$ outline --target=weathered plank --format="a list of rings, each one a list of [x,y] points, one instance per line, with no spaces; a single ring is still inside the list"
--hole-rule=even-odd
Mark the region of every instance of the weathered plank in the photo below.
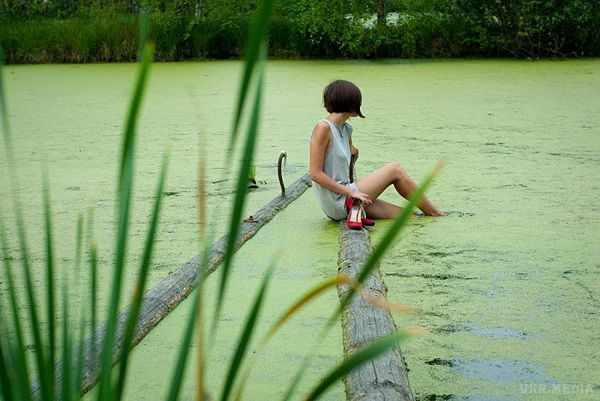
[[[192,292],[197,283],[200,260],[200,256],[196,256],[144,294],[138,322],[136,328],[132,346],[136,345],[163,319]],[[236,244],[236,251],[253,236],[279,212],[301,196],[311,184],[309,175],[305,174],[286,189],[285,196],[278,196],[254,214],[245,219],[241,225],[239,238]],[[100,356],[95,354],[92,350],[101,350],[104,342],[106,328],[102,326],[94,337],[90,336],[84,341],[84,368],[81,385],[81,392],[85,393],[93,387],[99,377],[101,362]],[[207,274],[213,273],[224,260],[227,243],[226,234],[213,244],[207,268]],[[117,364],[121,358],[122,350],[121,346],[125,332],[126,323],[129,312],[129,306],[120,312],[118,319],[115,347],[113,351],[113,365]],[[55,380],[58,390],[62,381],[62,361],[58,361],[56,365],[57,373]],[[40,383],[36,380],[32,386],[35,401],[40,399]]]
[[[414,397],[410,389],[406,366],[399,347],[396,347],[386,353],[362,365],[344,378],[347,401],[415,401]],[[343,341],[344,353],[347,357],[357,350],[374,341],[397,330],[396,326],[389,312],[384,309],[375,307],[360,296],[355,296],[342,313]],[[338,263],[338,273],[347,275],[356,279],[372,250],[369,234],[367,230],[351,230],[346,227],[345,221],[341,221],[339,234],[340,248]],[[381,278],[378,266],[363,284],[365,290],[370,292],[373,297],[386,298],[387,288]],[[346,285],[339,284],[338,289],[339,299],[344,299],[350,288]]]

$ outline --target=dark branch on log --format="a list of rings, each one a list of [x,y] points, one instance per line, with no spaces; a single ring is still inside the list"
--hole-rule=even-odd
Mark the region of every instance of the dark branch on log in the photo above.
[[[278,161],[278,178],[281,190],[281,196],[285,198],[285,185],[283,179],[282,167],[282,163],[284,160],[287,161],[287,152],[283,151],[282,151],[279,156]]]

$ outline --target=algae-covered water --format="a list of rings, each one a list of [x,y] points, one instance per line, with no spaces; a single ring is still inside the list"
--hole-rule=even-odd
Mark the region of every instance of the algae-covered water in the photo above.
[[[256,162],[260,189],[249,193],[247,215],[277,195],[275,164],[280,149],[289,152],[285,178],[290,183],[308,169],[308,138],[315,122],[324,115],[320,97],[325,84],[335,78],[351,79],[362,88],[364,120],[354,120],[354,144],[361,149],[356,173],[360,176],[388,161],[398,161],[417,179],[424,177],[438,159],[446,158],[446,166],[428,194],[447,214],[446,218],[414,218],[382,262],[381,270],[392,300],[419,308],[419,314],[395,317],[399,326],[420,324],[428,331],[402,345],[414,394],[421,400],[595,400],[600,398],[600,293],[600,179],[600,60],[522,62],[489,60],[391,62],[340,61],[274,61],[267,64],[266,95]],[[77,214],[94,207],[94,236],[101,250],[101,294],[110,288],[111,252],[115,234],[114,196],[121,135],[135,74],[135,65],[52,65],[5,67],[6,92],[33,258],[42,260],[41,170],[46,164],[50,181],[59,261],[72,272]],[[196,168],[202,141],[208,164],[208,203],[212,224],[221,235],[228,214],[233,180],[223,174],[223,162],[241,62],[215,62],[154,64],[140,119],[130,257],[133,266],[125,273],[132,278],[138,261],[162,154],[167,143],[170,150],[168,182],[150,285],[155,284],[198,252],[196,217]],[[336,274],[338,226],[324,218],[310,189],[239,251],[215,347],[210,348],[207,384],[216,397],[246,312],[267,266],[280,253],[260,328],[261,333],[291,301],[320,280]],[[337,304],[337,295],[332,291],[283,329],[261,357],[250,381],[246,400],[265,400],[283,394],[311,341]],[[166,392],[190,303],[186,301],[135,349],[127,393],[128,400],[159,400]],[[301,389],[304,393],[342,357],[341,328],[335,327],[318,349]],[[0,185],[2,214],[7,216],[9,195],[6,161],[2,155]],[[195,362],[191,361],[182,399],[192,399]],[[219,273],[210,277],[207,292],[209,316]],[[380,221],[370,232],[375,245],[389,223]],[[344,399],[341,382],[327,394],[326,400]],[[74,300],[88,291],[71,289]],[[390,190],[383,198],[398,200]]]

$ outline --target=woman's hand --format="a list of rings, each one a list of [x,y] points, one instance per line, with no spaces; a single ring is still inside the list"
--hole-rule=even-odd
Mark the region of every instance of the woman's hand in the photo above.
[[[361,201],[363,206],[367,206],[371,204],[372,202],[368,194],[360,192],[353,192],[352,195],[352,197]]]

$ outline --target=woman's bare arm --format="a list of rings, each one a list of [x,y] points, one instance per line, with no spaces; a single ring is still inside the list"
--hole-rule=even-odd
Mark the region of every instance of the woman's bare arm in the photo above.
[[[357,198],[367,204],[371,203],[368,195],[360,192],[354,192],[349,188],[335,181],[323,172],[323,164],[326,151],[330,141],[330,128],[325,122],[319,122],[315,127],[312,134],[310,144],[310,168],[309,170],[311,179],[320,185],[330,190],[341,194],[345,196]]]

